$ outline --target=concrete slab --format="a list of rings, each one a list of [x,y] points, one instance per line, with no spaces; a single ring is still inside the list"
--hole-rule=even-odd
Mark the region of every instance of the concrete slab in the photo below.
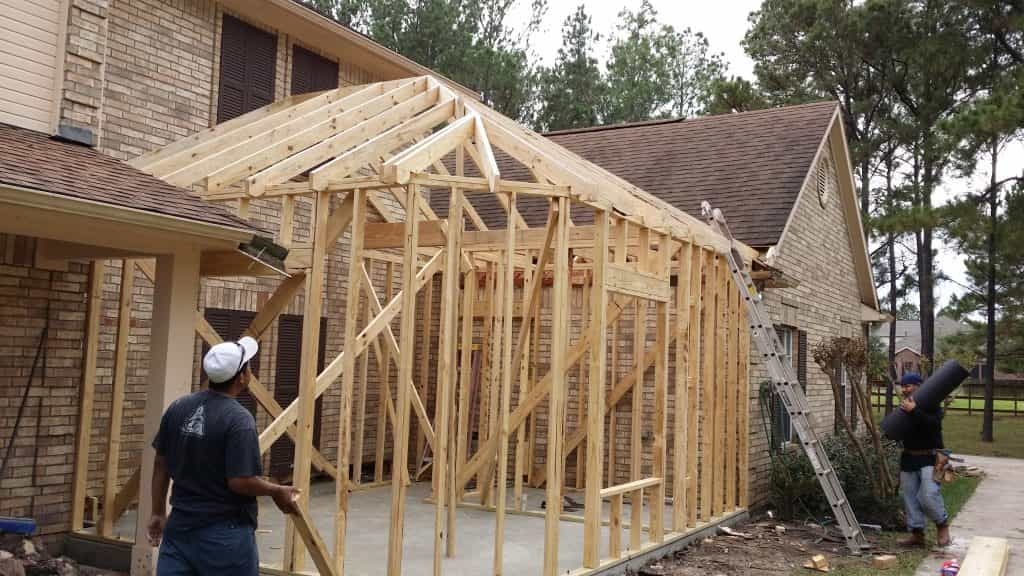
[[[916,576],[935,576],[939,574],[942,562],[954,558],[962,562],[972,536],[986,536],[1006,538],[1009,544],[1010,554],[1006,575],[1024,576],[1024,460],[975,456],[964,456],[965,464],[981,467],[987,473],[975,492],[953,521],[951,527],[952,544],[944,550],[932,550],[916,571]]]
[[[350,512],[347,542],[346,575],[367,576],[382,574],[386,563],[391,494],[389,485],[355,491],[350,498]],[[442,558],[445,576],[475,576],[492,573],[495,517],[493,511],[471,507],[460,507],[457,512],[456,558]],[[544,490],[528,489],[527,494],[527,509],[537,516],[513,514],[506,515],[504,554],[505,575],[513,576],[542,574],[544,531],[541,503],[544,499]],[[431,491],[429,482],[410,485],[406,506],[405,545],[403,559],[403,576],[432,576],[434,505],[425,501]],[[284,518],[268,497],[260,500],[259,531],[257,535],[261,564],[280,568],[283,554]],[[325,542],[332,543],[335,503],[333,482],[316,482],[311,488],[311,517]],[[583,523],[562,520],[559,541],[559,567],[562,574],[582,567]],[[669,547],[629,553],[619,562],[606,566],[602,573],[619,574],[682,547],[701,530],[684,537],[673,537]],[[115,528],[115,536],[129,540],[134,535],[135,511],[131,510],[122,517]],[[603,526],[601,540],[601,557],[607,557],[608,527]],[[731,525],[745,520],[746,512],[725,517],[724,523]],[[623,547],[629,546],[628,530],[624,528],[622,538]],[[622,514],[626,522],[631,517],[627,503]],[[571,498],[582,503],[582,494],[570,494]],[[307,570],[314,569],[311,558],[307,558]],[[713,531],[718,522],[701,528]],[[606,502],[604,515],[607,519],[608,507]],[[581,510],[567,513],[582,515]],[[646,532],[641,539],[647,543]]]

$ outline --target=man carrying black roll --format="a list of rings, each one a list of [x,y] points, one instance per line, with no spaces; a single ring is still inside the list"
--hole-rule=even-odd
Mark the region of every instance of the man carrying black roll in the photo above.
[[[900,479],[908,530],[912,534],[899,543],[904,546],[925,546],[925,521],[930,518],[937,526],[937,544],[944,547],[950,543],[948,519],[939,485],[934,476],[937,451],[943,449],[941,408],[929,411],[917,405],[912,396],[919,388],[922,382],[921,375],[914,373],[905,373],[901,380],[902,401],[900,407],[911,419],[913,427],[903,440],[903,450],[900,463],[901,472]]]
[[[245,337],[236,342],[226,342],[212,346],[202,361],[210,388],[178,399],[165,412],[153,446],[157,452],[152,481],[153,515],[148,524],[148,536],[152,545],[160,545],[157,576],[258,575],[259,565],[255,534],[257,518],[257,496],[271,496],[279,509],[286,514],[296,512],[297,489],[272,483],[263,479],[258,437],[253,416],[235,398],[247,388],[252,376],[248,363],[257,354],[258,344],[253,338]],[[169,483],[173,478],[172,513],[166,517],[166,499]]]

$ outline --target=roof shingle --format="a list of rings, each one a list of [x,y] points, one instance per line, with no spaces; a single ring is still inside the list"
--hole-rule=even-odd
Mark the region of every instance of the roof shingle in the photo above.
[[[553,132],[545,136],[567,149],[700,219],[700,201],[708,200],[725,214],[736,238],[751,246],[768,247],[778,242],[815,155],[828,129],[838,103],[831,101],[739,113],[696,118],[654,121]],[[472,202],[483,219],[492,227],[505,227],[505,211],[492,195],[473,196]],[[548,213],[544,199],[521,197],[518,204],[521,214],[530,226],[542,226]],[[529,181],[533,179],[525,167],[498,151],[496,155],[503,179]],[[432,191],[431,204],[443,218],[447,210],[447,192]],[[573,218],[579,225],[592,221],[590,210],[573,210]],[[476,174],[475,167],[467,166],[467,174]]]
[[[253,226],[236,217],[223,207],[206,202],[182,189],[169,184],[89,147],[52,138],[46,134],[6,124],[0,123],[0,183],[178,218],[250,232],[256,232]]]

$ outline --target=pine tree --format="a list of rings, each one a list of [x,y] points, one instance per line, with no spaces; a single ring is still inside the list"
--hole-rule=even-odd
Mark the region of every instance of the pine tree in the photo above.
[[[536,126],[544,131],[594,126],[599,122],[599,108],[604,97],[604,86],[601,72],[594,54],[594,45],[601,37],[591,28],[591,17],[586,13],[585,6],[581,4],[565,21],[562,29],[563,43],[554,66],[540,71],[538,95],[539,105]]]

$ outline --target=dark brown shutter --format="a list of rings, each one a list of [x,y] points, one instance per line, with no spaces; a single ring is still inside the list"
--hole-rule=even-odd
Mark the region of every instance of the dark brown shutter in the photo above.
[[[333,89],[338,87],[338,64],[299,46],[293,46],[291,94],[300,94]]]
[[[275,400],[284,408],[298,397],[303,320],[302,316],[285,314],[279,317],[276,357],[276,368],[274,390]],[[271,446],[270,475],[279,478],[287,478],[291,475],[294,459],[294,443],[289,437],[283,436]],[[318,372],[322,370],[325,362],[326,342],[326,319],[322,318],[318,354]],[[313,438],[314,446],[320,448],[322,397],[316,403],[314,422],[314,433]]]
[[[797,366],[798,380],[801,384],[802,388],[806,391],[807,385],[807,358],[808,354],[807,347],[807,332],[802,330],[797,330],[796,335],[798,341]]]
[[[222,122],[268,104],[274,101],[275,76],[277,53],[277,37],[228,15],[224,15],[222,25],[220,73],[217,122]]]
[[[236,340],[241,337],[244,331],[255,316],[255,312],[226,309],[208,308],[204,311],[204,316],[209,323],[224,340]],[[256,411],[256,402],[247,390],[238,397],[238,401],[254,415]],[[259,378],[260,352],[249,362],[253,374]],[[203,349],[203,356],[210,347],[204,344]]]

